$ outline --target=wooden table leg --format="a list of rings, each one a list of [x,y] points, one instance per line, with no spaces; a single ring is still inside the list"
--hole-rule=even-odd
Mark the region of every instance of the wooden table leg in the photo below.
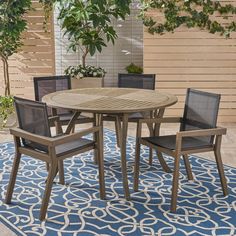
[[[148,126],[150,136],[153,136],[154,134],[154,127],[152,123],[148,123],[150,124],[147,124],[147,128]],[[149,151],[149,165],[152,165],[153,157],[153,150],[150,146]],[[149,118],[154,118],[154,111],[151,111],[149,115]],[[145,116],[144,118],[146,118]],[[137,137],[137,134],[136,135]]]
[[[120,147],[121,143],[121,120],[119,115],[116,115],[115,118],[115,126],[116,136],[117,142],[117,146]]]
[[[164,171],[168,173],[172,173],[172,171],[167,164],[163,157],[162,153],[157,150],[156,153],[159,161]],[[157,118],[162,118],[164,114],[165,108],[160,108],[158,112],[156,110],[154,117]],[[160,130],[160,125],[161,125],[160,123],[156,123],[154,129],[154,134],[155,136],[159,136]]]
[[[76,111],[76,113],[75,111],[70,121],[69,122],[69,123],[65,132],[65,134],[70,134],[74,128],[76,123],[77,118],[78,118],[81,113],[81,112]]]
[[[103,135],[103,121],[102,114],[94,114],[94,125],[96,126],[100,126],[102,130],[101,132]],[[97,164],[98,164],[98,154],[97,149],[94,149],[94,163]],[[95,142],[96,141],[97,143],[96,136],[96,135],[93,136]],[[101,142],[103,143],[103,136],[102,134],[102,138]]]
[[[126,153],[126,143],[127,137],[128,119],[128,114],[123,114],[122,118],[121,135],[121,144],[120,148],[121,152],[121,166],[123,182],[123,187],[126,200],[130,200],[130,196],[129,189],[127,173]]]
[[[55,122],[55,127],[57,136],[58,135],[63,133],[63,131],[61,125],[58,124],[58,122]],[[53,116],[57,116],[57,109],[56,108],[52,108],[52,114]]]

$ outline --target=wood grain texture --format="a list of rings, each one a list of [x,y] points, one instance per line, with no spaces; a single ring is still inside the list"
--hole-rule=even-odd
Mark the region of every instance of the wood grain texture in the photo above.
[[[177,97],[168,93],[160,93],[156,91],[152,90],[137,89],[117,88],[91,88],[89,89],[79,89],[59,91],[54,93],[49,94],[43,97],[43,102],[46,102],[48,106],[55,107],[62,107],[82,112],[103,113],[108,114],[131,113],[147,111],[151,111],[160,108],[171,106],[177,102]]]

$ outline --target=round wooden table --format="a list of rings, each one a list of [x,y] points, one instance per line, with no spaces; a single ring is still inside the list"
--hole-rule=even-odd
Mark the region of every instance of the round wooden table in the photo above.
[[[165,108],[174,104],[177,102],[177,97],[173,95],[165,93],[160,93],[154,90],[135,89],[125,88],[88,88],[84,89],[64,90],[49,94],[43,97],[42,101],[46,103],[49,107],[56,108],[65,108],[75,110],[75,114],[72,119],[67,128],[67,132],[69,133],[74,124],[75,121],[81,112],[86,112],[96,114],[96,125],[102,125],[102,114],[109,114],[118,115],[122,117],[121,136],[121,141],[120,145],[121,153],[121,165],[123,181],[123,185],[126,199],[129,200],[130,198],[127,175],[126,160],[126,145],[128,121],[128,117],[131,113],[142,112],[153,112],[158,110],[156,117],[162,117],[164,113]]]

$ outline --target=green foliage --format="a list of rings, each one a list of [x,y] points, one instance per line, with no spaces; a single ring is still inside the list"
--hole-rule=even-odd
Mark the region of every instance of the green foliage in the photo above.
[[[53,6],[56,1],[57,0],[40,0],[38,1],[42,4],[44,11],[44,25],[43,23],[45,31],[49,30],[47,28],[47,24],[48,22],[53,9]]]
[[[1,122],[0,125],[0,129],[5,127],[5,126],[7,122],[7,120],[10,114],[12,114],[14,111],[14,100],[12,96],[3,96],[1,97],[0,98],[0,118]]]
[[[105,71],[105,70],[100,67],[91,66],[87,65],[84,67],[81,65],[77,65],[79,66],[70,66],[65,70],[65,74],[68,75],[69,75],[73,78],[77,78],[77,77],[81,78],[86,77],[104,77],[106,72]]]
[[[29,0],[1,0],[0,9],[0,56],[6,58],[7,58],[16,52],[17,52],[18,48],[22,45],[21,38],[21,34],[26,28],[27,23],[25,19],[23,17],[24,15],[29,9],[31,5],[31,1]]]
[[[31,0],[1,0],[0,7],[0,56],[3,62],[4,75],[5,95],[10,95],[10,86],[8,66],[8,58],[15,53],[16,53],[22,44],[21,37],[21,33],[26,29],[27,23],[23,17],[26,12],[30,9],[31,4]]]
[[[236,7],[230,4],[221,4],[220,1],[208,0],[187,0],[183,1],[169,0],[142,0],[143,5],[141,14],[140,15],[143,20],[144,25],[148,28],[149,33],[153,34],[155,33],[162,34],[166,32],[174,32],[174,30],[182,25],[188,26],[186,27],[190,28],[197,27],[207,30],[211,33],[217,33],[217,32],[226,37],[229,37],[231,32],[236,31],[236,23],[233,21],[226,24],[221,23],[219,16],[217,21],[216,15],[220,15],[227,19],[227,15],[236,15]],[[156,9],[163,13],[164,17],[164,21],[158,22],[152,17],[147,14],[149,9]]]
[[[76,52],[79,48],[82,53],[82,64],[84,68],[86,64],[86,57],[89,53],[92,57],[96,52],[101,52],[103,47],[106,47],[108,42],[112,42],[114,45],[114,42],[117,37],[116,31],[112,25],[112,18],[120,18],[124,19],[129,12],[129,6],[130,0],[86,0],[88,1],[80,0],[73,0],[69,1],[62,1],[59,17],[61,21],[62,27],[65,31],[65,33],[68,37],[70,41],[69,48]]]
[[[135,63],[132,63],[125,68],[128,73],[142,74],[143,72],[143,68],[134,64]]]

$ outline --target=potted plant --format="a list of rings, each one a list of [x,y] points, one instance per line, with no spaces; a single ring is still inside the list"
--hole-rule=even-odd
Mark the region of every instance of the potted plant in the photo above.
[[[143,68],[140,66],[136,65],[133,63],[130,64],[125,68],[128,73],[135,74],[142,74],[143,72]]]
[[[65,74],[70,76],[72,78],[71,82],[72,84],[72,88],[79,88],[98,87],[103,87],[103,79],[106,73],[104,69],[100,67],[85,65],[85,67],[81,65],[76,65],[78,66],[70,66],[65,70]],[[82,79],[85,78],[87,79]]]
[[[16,120],[14,114],[14,106],[13,102],[14,100],[12,96],[0,96],[0,130],[6,127],[10,127],[15,125],[16,124]]]
[[[112,18],[116,19],[120,18],[124,19],[129,12],[129,5],[130,1],[112,0],[103,0],[99,1],[91,0],[86,1],[82,0],[72,0],[62,4],[60,9],[59,18],[63,30],[65,30],[65,35],[67,35],[70,42],[68,47],[75,52],[79,52],[81,56],[79,65],[68,67],[65,72],[72,77],[72,87],[81,87],[85,86],[88,87],[92,86],[86,77],[97,77],[104,78],[105,72],[101,67],[90,66],[86,64],[86,59],[88,55],[92,56],[97,52],[101,53],[103,48],[106,47],[108,42],[114,42],[117,37],[116,31],[112,25]],[[101,87],[104,82],[100,82]]]
[[[4,95],[0,95],[0,128],[6,126],[8,118],[14,112],[13,105],[13,99],[11,95],[10,87],[9,66],[8,60],[10,56],[17,52],[22,44],[21,37],[21,33],[26,29],[27,23],[25,19],[23,18],[25,13],[30,9],[31,5],[31,0],[24,0],[20,1],[14,0],[2,0],[0,7],[0,57],[3,63],[4,91],[5,89]]]

